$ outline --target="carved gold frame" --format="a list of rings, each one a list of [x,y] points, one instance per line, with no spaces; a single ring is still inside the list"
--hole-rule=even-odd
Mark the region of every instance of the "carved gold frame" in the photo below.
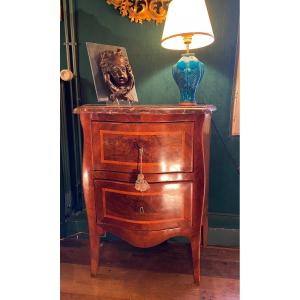
[[[236,60],[235,71],[234,86],[233,93],[233,97],[232,101],[233,103],[232,107],[231,126],[231,135],[235,136],[240,135],[240,52],[239,41],[239,37],[238,35],[237,48]]]
[[[105,0],[109,5],[113,5],[115,9],[119,9],[121,15],[126,16],[133,22],[142,24],[144,20],[150,21],[154,21],[158,24],[164,21],[167,13],[168,5],[172,0]]]

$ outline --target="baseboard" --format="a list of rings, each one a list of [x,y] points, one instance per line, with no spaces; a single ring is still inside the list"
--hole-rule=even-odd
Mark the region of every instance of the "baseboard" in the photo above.
[[[216,228],[209,228],[208,231],[208,245],[220,246],[225,247],[239,247],[240,243],[240,234],[239,229]]]
[[[240,224],[239,219],[239,215],[233,214],[209,213],[208,216],[209,227],[208,234],[208,244],[211,245],[221,246],[228,247],[239,247],[239,237],[240,233],[239,230]]]
[[[208,215],[209,227],[214,228],[234,229],[239,229],[240,225],[239,219],[239,215],[235,214],[228,214],[212,212],[209,212]]]
[[[208,243],[208,244],[213,246],[230,247],[239,247],[239,216],[235,215],[229,215],[213,213],[209,215]],[[71,217],[65,221],[65,223],[61,224],[61,237],[64,238],[70,236],[75,236],[78,238],[88,238],[88,226],[85,211],[75,214]],[[186,238],[182,237],[171,238],[171,242],[176,242],[180,243],[189,241]],[[119,240],[119,238],[111,234],[107,234],[104,238],[106,240]],[[231,226],[233,228],[227,228]]]

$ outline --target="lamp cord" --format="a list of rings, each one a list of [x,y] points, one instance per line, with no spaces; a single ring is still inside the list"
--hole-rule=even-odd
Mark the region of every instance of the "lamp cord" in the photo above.
[[[60,241],[75,237],[77,238],[75,239],[79,239],[79,235],[82,234],[90,235],[88,234],[90,233],[84,232],[76,232],[76,233],[68,235],[64,237],[60,238]]]
[[[227,154],[231,161],[234,166],[235,169],[238,175],[240,175],[240,168],[238,164],[230,152],[227,146],[221,133],[218,128],[213,119],[212,118],[212,123],[220,139],[222,144],[223,144],[224,149],[226,150]]]

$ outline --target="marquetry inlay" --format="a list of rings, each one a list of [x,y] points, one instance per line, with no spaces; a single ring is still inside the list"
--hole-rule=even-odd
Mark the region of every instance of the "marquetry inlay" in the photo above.
[[[131,221],[126,216],[130,215],[132,216],[136,215],[141,222],[151,219],[151,222],[158,222],[164,220],[179,220],[184,219],[185,210],[184,205],[184,197],[178,193],[178,188],[176,188],[176,184],[169,184],[168,187],[171,190],[162,189],[161,191],[149,192],[135,192],[106,188],[102,189],[103,212],[105,217],[121,219],[128,221]],[[142,207],[144,212],[141,216],[139,208]],[[126,213],[129,211],[131,212],[130,214]],[[134,220],[137,221],[135,216]]]
[[[145,165],[154,166],[161,165],[162,155],[167,159],[171,155],[180,158],[184,157],[185,132],[181,131],[175,132],[176,131],[154,132],[128,132],[118,131],[100,130],[100,151],[101,163],[106,163],[124,165],[130,165],[134,166],[137,164],[138,154],[138,147],[144,147],[144,155],[143,164]],[[155,148],[157,148],[160,147],[164,149],[164,153],[161,151],[155,155]],[[128,145],[121,148],[118,147]]]

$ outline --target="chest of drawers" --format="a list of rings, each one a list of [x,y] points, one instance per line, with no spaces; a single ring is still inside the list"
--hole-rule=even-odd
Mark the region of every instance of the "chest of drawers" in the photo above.
[[[194,275],[194,280],[198,283],[200,279],[200,255],[201,227],[207,201],[210,131],[211,114],[215,107],[210,105],[185,107],[173,105],[102,106],[98,105],[85,105],[75,109],[75,113],[79,113],[84,135],[84,147],[82,177],[86,209],[88,218],[90,244],[91,274],[96,275],[99,262],[99,237],[106,232],[110,232],[137,247],[149,247],[154,246],[174,236],[185,236],[191,240]],[[135,183],[140,172],[148,183],[148,188],[145,192],[137,189]]]

